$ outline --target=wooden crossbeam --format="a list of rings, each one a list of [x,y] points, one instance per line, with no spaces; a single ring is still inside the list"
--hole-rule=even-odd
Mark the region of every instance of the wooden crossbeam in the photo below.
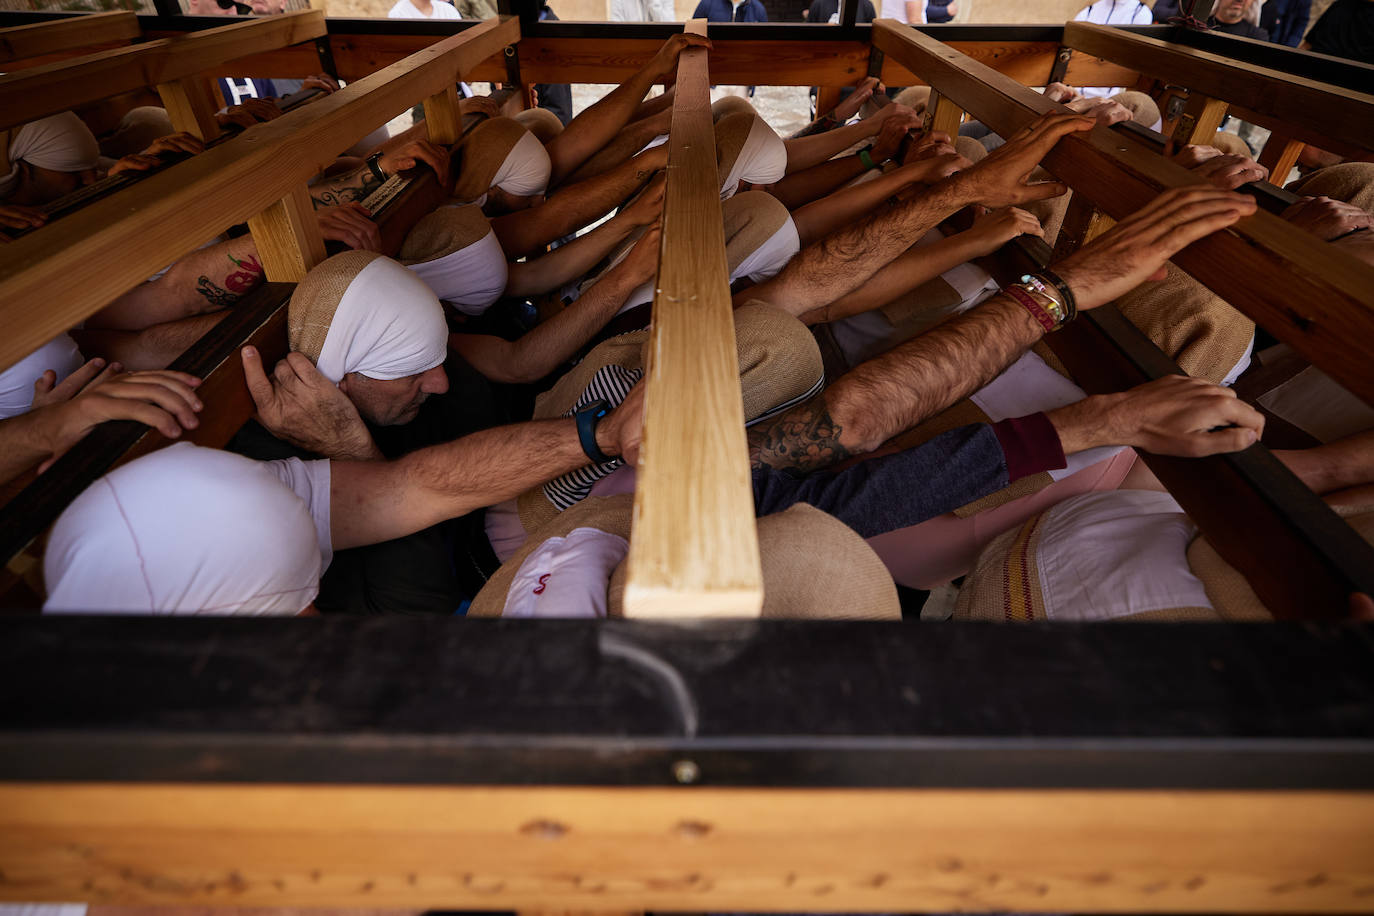
[[[91,14],[49,22],[0,29],[0,63],[2,63],[98,45],[126,42],[141,35],[136,15],[128,10]]]
[[[140,281],[228,227],[259,214],[316,175],[343,150],[405,108],[446,88],[461,72],[519,39],[517,19],[490,20],[442,41],[397,64],[271,122],[254,126],[235,138],[64,218],[61,223],[0,247],[0,301],[16,327],[0,341],[0,366],[6,367],[85,318]]]
[[[1211,97],[1242,104],[1287,125],[1310,130],[1368,150],[1374,150],[1374,93],[1354,91],[1109,27],[1081,22],[1071,22],[1065,25],[1064,42],[1069,47],[1107,58],[1147,76],[1205,92]]]
[[[762,611],[763,589],[746,442],[709,94],[708,51],[695,47],[680,54],[671,127],[668,173],[652,327],[645,357],[646,408],[624,603],[626,617],[753,616]],[[705,20],[692,20],[686,31],[705,35]]]
[[[640,788],[14,783],[0,786],[0,857],[6,876],[0,895],[11,899],[83,900],[147,905],[360,906],[482,910],[545,907],[561,910],[761,910],[1096,912],[1353,912],[1365,909],[1374,874],[1374,796],[1355,792],[1294,792],[1018,790],[881,790],[730,788]]]
[[[134,46],[100,52],[0,76],[0,128],[9,127],[116,95],[181,79],[252,54],[321,37],[326,34],[323,12],[308,10],[232,24],[175,38],[157,40]]]
[[[1374,338],[1374,268],[1263,210],[1227,229],[1203,238],[1174,256],[1174,262],[1367,401],[1374,402],[1374,373],[1369,372],[1365,342]],[[1115,220],[1135,212],[1166,189],[1198,184],[1198,179],[1190,172],[1139,145],[1121,132],[1098,127],[1063,139],[1045,159],[1045,167]],[[999,134],[1009,136],[1045,112],[1068,109],[925,36],[889,20],[880,20],[874,30],[875,47],[923,72],[939,90]]]

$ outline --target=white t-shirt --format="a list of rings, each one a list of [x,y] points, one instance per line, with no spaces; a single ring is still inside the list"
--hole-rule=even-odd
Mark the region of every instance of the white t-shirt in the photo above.
[[[326,460],[305,461],[296,458],[264,462],[265,466],[299,497],[305,503],[314,522],[322,561],[321,572],[327,569],[332,559],[332,541],[330,531],[330,499],[331,485],[330,462]]]
[[[1073,20],[1108,25],[1148,25],[1154,23],[1151,8],[1139,0],[1098,0],[1078,12]],[[1084,87],[1079,89],[1081,96],[1093,98],[1107,98],[1122,92],[1122,87]]]
[[[422,12],[408,0],[400,0],[388,11],[388,18],[452,19],[456,20],[463,18],[452,5],[442,0],[431,0],[432,13],[428,15]]]

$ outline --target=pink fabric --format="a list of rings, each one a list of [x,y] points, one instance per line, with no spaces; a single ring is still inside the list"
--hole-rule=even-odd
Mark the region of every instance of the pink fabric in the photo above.
[[[920,524],[867,539],[898,584],[926,590],[943,584],[967,572],[983,547],[998,535],[1022,523],[1032,516],[1069,497],[1089,492],[1116,489],[1124,479],[1135,461],[1135,451],[1126,449],[1107,459],[1051,484],[1035,494],[1019,498],[999,507],[963,519],[950,513]]]

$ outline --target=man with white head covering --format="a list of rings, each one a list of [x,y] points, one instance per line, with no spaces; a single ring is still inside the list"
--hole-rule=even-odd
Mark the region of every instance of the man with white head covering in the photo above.
[[[453,196],[457,201],[482,206],[485,212],[495,215],[538,205],[548,187],[552,165],[548,152],[535,136],[516,120],[507,118],[491,118],[478,125],[463,138],[458,149],[462,164],[454,186]]]
[[[73,113],[68,111],[32,122],[0,134],[7,158],[2,164],[7,171],[0,179],[0,225],[17,230],[43,225],[46,219],[39,207],[97,179],[100,151],[92,131]]]
[[[742,182],[751,185],[770,185],[785,177],[787,166],[787,150],[781,137],[758,115],[742,112],[733,112],[719,119],[715,125],[716,146],[721,200],[727,200],[740,189]]]

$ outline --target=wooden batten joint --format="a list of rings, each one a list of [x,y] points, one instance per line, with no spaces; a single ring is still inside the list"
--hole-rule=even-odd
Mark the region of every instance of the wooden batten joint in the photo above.
[[[306,185],[300,185],[291,193],[247,221],[258,251],[266,279],[272,282],[298,282],[315,266],[324,260],[326,256],[324,240],[315,215],[313,203]]]
[[[462,123],[456,86],[451,84],[442,91],[425,99],[423,104],[430,142],[442,145],[450,145],[458,142],[462,135]]]
[[[932,90],[925,114],[924,128],[927,132],[941,131],[953,138],[957,136],[964,117],[964,111],[946,96],[937,91]]]
[[[192,76],[157,85],[157,90],[174,128],[194,135],[205,142],[219,136],[221,129],[215,118],[219,99],[217,82],[212,78],[201,76]]]

